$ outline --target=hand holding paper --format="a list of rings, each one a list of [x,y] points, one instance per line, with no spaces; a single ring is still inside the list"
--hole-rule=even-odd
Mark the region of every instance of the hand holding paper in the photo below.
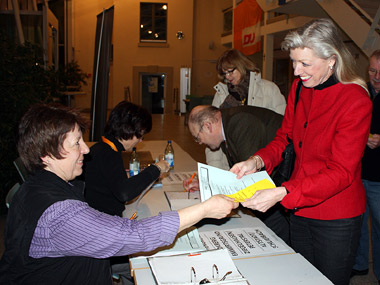
[[[225,195],[227,196],[235,199],[235,202],[243,202],[252,197],[257,191],[261,190],[274,188],[275,186],[272,182],[265,178],[231,195]]]
[[[221,195],[217,195],[211,198],[204,202],[206,207],[205,208],[205,214],[207,218],[211,218],[220,219],[225,217],[230,213],[232,209],[234,209],[238,207],[238,203],[234,203],[234,199]]]
[[[248,160],[237,163],[230,169],[230,173],[231,172],[237,175],[237,179],[241,179],[243,176],[251,174],[256,172],[257,171],[258,171],[257,165],[258,161],[257,159],[249,158]],[[260,168],[264,166],[260,164]]]
[[[270,189],[266,189],[261,191],[257,191],[252,197],[241,203],[244,207],[250,208],[254,210],[257,210],[261,212],[265,212],[273,206],[278,202],[282,200],[283,198],[287,193],[285,187],[275,187],[277,188]]]

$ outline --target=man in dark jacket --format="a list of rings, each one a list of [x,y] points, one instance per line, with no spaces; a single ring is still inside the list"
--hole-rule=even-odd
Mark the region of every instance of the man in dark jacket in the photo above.
[[[194,108],[190,113],[188,127],[196,142],[200,144],[206,144],[210,149],[214,150],[221,148],[226,155],[230,167],[232,167],[235,163],[246,160],[253,154],[273,140],[277,130],[281,127],[283,116],[276,113],[268,109],[252,106],[243,106],[221,109],[208,105],[202,105]],[[289,225],[282,206],[278,204],[269,211],[265,213],[255,211],[255,215],[259,218],[281,238],[287,243],[289,243]]]
[[[371,56],[368,72],[369,76],[368,89],[373,103],[373,107],[370,134],[367,143],[362,161],[362,180],[366,191],[367,205],[366,211],[363,217],[363,222],[360,241],[355,264],[353,268],[351,276],[358,275],[366,275],[369,270],[369,230],[368,223],[369,215],[371,215],[372,245],[373,267],[374,273],[380,284],[380,94],[380,50],[375,50]]]

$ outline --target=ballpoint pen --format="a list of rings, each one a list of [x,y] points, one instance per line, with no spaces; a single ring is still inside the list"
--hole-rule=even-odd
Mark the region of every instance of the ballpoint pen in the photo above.
[[[192,181],[195,176],[195,172],[194,172],[191,177],[188,183],[188,185],[190,185]],[[187,191],[186,187],[185,189],[185,193]]]
[[[192,181],[195,176],[195,172],[194,172],[191,177],[188,183],[188,187],[190,185]],[[185,187],[185,192],[188,191],[188,196],[188,200],[190,197],[190,187],[189,190],[187,190]]]
[[[194,172],[191,177],[189,181],[189,185],[190,184],[195,176],[195,172]]]
[[[135,213],[131,216],[130,220],[132,220],[136,218],[137,212],[138,211],[134,212]]]

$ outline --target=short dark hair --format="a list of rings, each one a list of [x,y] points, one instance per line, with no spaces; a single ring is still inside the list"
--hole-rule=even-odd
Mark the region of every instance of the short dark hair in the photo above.
[[[141,138],[145,134],[151,131],[152,125],[152,117],[150,113],[143,107],[126,101],[121,101],[123,102],[118,103],[110,113],[109,118],[105,127],[105,135],[112,136],[118,139],[123,139],[125,140],[132,139],[134,135],[137,138]]]
[[[27,169],[31,172],[42,169],[46,167],[41,158],[49,155],[59,159],[64,158],[61,154],[63,144],[68,132],[73,131],[77,124],[82,132],[88,129],[88,121],[81,115],[79,111],[74,109],[65,107],[57,104],[36,104],[31,106],[21,119],[19,126],[19,135],[17,148],[20,156]]]

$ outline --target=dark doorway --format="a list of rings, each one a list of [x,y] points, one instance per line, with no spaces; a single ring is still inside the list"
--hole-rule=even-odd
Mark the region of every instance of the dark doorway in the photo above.
[[[164,114],[165,97],[165,93],[166,75],[163,73],[157,73],[153,74],[141,73],[141,89],[142,106],[144,107],[153,114]]]

